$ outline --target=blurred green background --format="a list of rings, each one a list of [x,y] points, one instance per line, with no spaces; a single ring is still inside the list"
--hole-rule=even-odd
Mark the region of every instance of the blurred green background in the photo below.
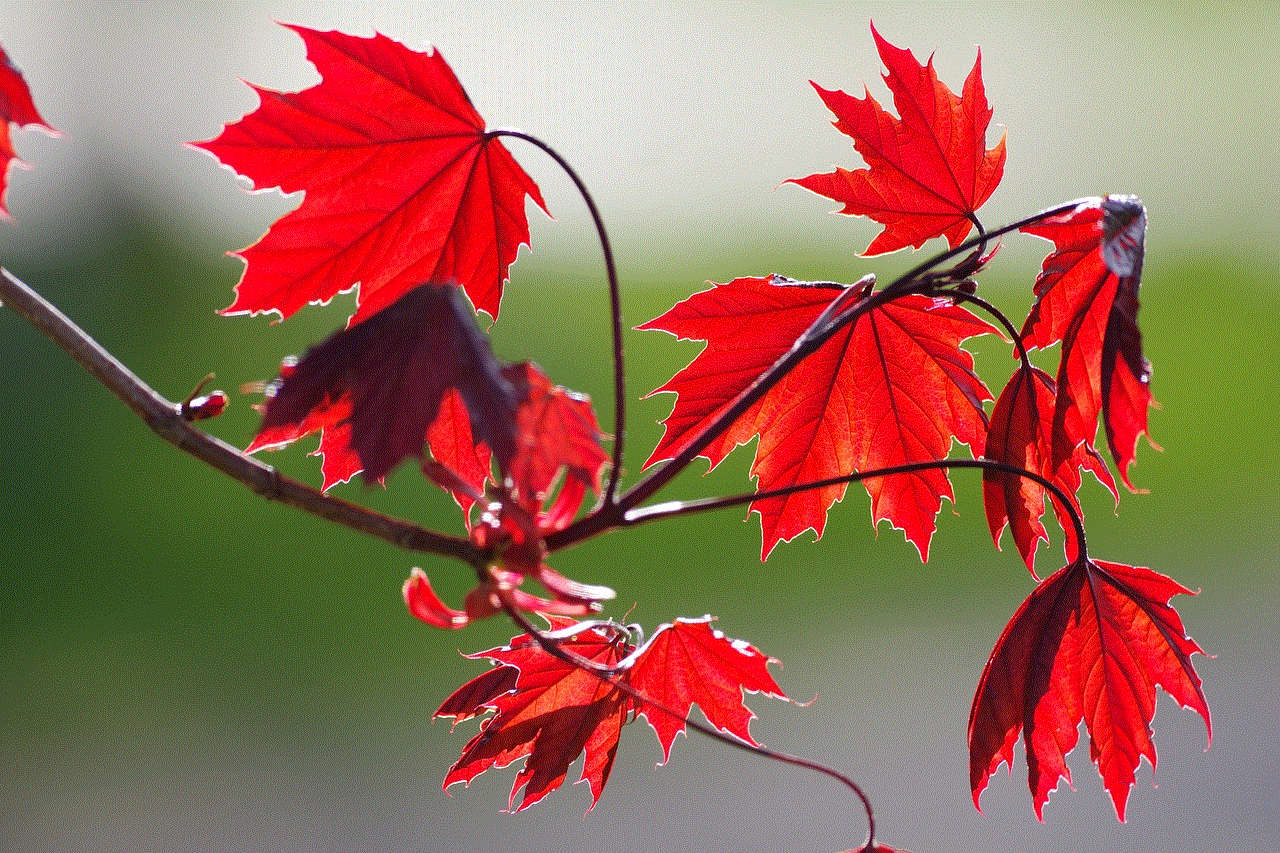
[[[580,167],[609,221],[623,273],[628,327],[651,318],[708,281],[769,272],[852,281],[869,270],[887,278],[915,258],[857,259],[877,229],[782,181],[856,160],[805,80],[887,99],[867,26],[935,61],[944,80],[958,89],[981,43],[988,96],[1010,139],[1006,178],[982,216],[992,226],[1074,196],[1135,191],[1152,210],[1140,320],[1155,369],[1152,432],[1163,453],[1142,446],[1134,480],[1151,494],[1123,495],[1117,512],[1096,483],[1083,490],[1093,551],[1102,558],[1151,566],[1202,594],[1173,602],[1210,658],[1195,658],[1215,715],[1212,750],[1197,717],[1161,695],[1155,724],[1160,773],[1140,768],[1125,825],[1117,822],[1083,745],[1071,758],[1076,790],[1060,789],[1036,823],[1022,764],[992,780],[979,815],[969,799],[964,741],[970,697],[994,640],[1033,584],[1012,548],[992,549],[974,476],[955,474],[958,507],[943,509],[928,565],[887,525],[874,534],[860,489],[835,508],[824,540],[785,544],[761,565],[758,522],[739,510],[613,534],[556,556],[557,570],[619,589],[618,615],[652,626],[679,615],[718,614],[721,628],[785,662],[775,675],[802,708],[753,697],[758,740],[833,763],[867,786],[884,842],[917,850],[1265,850],[1280,833],[1280,721],[1276,633],[1280,625],[1280,475],[1272,421],[1277,382],[1276,35],[1275,7],[858,5],[76,4],[1,4],[0,39],[63,139],[17,133],[18,154],[35,168],[10,173],[13,223],[0,224],[0,262],[57,304],[160,392],[179,400],[210,370],[234,401],[209,431],[243,446],[257,424],[240,384],[272,376],[281,355],[298,352],[345,321],[349,296],[272,326],[267,318],[221,318],[241,266],[224,252],[250,243],[296,200],[241,192],[230,174],[181,142],[210,138],[257,103],[239,79],[291,91],[316,81],[295,37],[272,20],[438,45],[492,125],[517,124],[546,138]],[[0,310],[0,553],[7,583],[0,605],[0,849],[13,850],[831,851],[856,846],[865,831],[856,802],[823,779],[764,764],[695,737],[680,744],[665,769],[649,732],[627,729],[613,779],[593,812],[583,786],[563,789],[524,814],[501,814],[513,770],[492,772],[445,796],[438,782],[473,730],[428,721],[441,699],[482,667],[458,655],[503,643],[514,631],[497,620],[452,635],[430,630],[406,614],[398,590],[415,559],[395,549],[264,501],[162,442],[46,339]],[[513,149],[546,193],[555,223],[533,214],[533,250],[520,257],[494,338],[500,355],[537,360],[557,382],[591,393],[604,420],[610,408],[604,289],[588,223],[566,180],[530,149]],[[631,472],[656,441],[671,398],[641,399],[698,351],[657,333],[628,335]],[[336,494],[452,532],[459,526],[451,504],[408,470],[382,490],[351,483]],[[1044,243],[1024,238],[1008,243],[981,288],[1011,315],[1025,312]],[[710,475],[684,477],[670,497],[741,492],[750,453],[745,448]],[[447,601],[468,589],[467,571],[444,561],[421,563]],[[1006,346],[978,342],[983,376],[998,390],[1009,370]],[[300,448],[268,457],[287,473],[318,484],[316,463]]]

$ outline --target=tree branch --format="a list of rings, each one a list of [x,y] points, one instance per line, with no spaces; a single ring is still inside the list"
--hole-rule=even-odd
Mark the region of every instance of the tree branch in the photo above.
[[[302,483],[283,476],[273,468],[221,440],[192,426],[183,416],[180,404],[169,401],[140,379],[59,310],[6,269],[0,268],[0,302],[48,337],[133,410],[161,438],[253,490],[258,495],[290,505],[321,518],[386,541],[407,550],[455,558],[478,568],[486,563],[488,554],[466,539],[447,536],[328,495]]]

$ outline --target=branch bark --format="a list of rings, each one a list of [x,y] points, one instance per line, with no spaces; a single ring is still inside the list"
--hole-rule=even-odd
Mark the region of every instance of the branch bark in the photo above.
[[[262,497],[288,504],[318,517],[397,545],[405,550],[456,558],[478,569],[486,564],[489,554],[465,539],[444,535],[401,519],[391,517],[332,496],[282,475],[272,467],[192,425],[183,416],[179,405],[160,395],[49,302],[7,270],[0,267],[0,302],[57,344],[140,417],[152,431],[171,444],[243,484]]]

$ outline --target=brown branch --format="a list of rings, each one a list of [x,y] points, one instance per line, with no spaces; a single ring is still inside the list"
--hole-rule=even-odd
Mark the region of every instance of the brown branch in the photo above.
[[[48,337],[133,410],[159,437],[243,484],[262,497],[288,504],[318,517],[389,542],[404,549],[455,558],[478,568],[486,564],[487,553],[465,539],[447,536],[334,497],[281,475],[272,467],[192,425],[183,417],[179,403],[170,402],[140,379],[59,310],[7,270],[0,267],[0,302]]]

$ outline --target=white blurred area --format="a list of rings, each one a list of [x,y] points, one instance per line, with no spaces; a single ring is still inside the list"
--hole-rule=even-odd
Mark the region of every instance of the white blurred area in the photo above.
[[[568,156],[596,194],[625,262],[652,253],[671,255],[773,240],[851,251],[862,250],[876,230],[827,213],[834,205],[782,181],[859,161],[806,81],[858,93],[864,82],[888,105],[868,24],[873,17],[885,38],[924,57],[933,50],[941,77],[958,91],[980,45],[994,123],[1009,129],[1007,177],[981,215],[994,225],[1076,196],[1133,191],[1152,209],[1153,240],[1204,242],[1204,228],[1240,247],[1276,238],[1280,168],[1269,141],[1280,106],[1274,38],[1280,15],[1272,4],[1152,9],[1137,5],[839,4],[159,3],[0,3],[0,42],[23,70],[46,119],[66,136],[53,141],[36,132],[17,133],[17,152],[36,168],[12,175],[8,206],[31,227],[21,238],[65,239],[91,217],[105,185],[175,215],[192,232],[225,231],[237,246],[257,238],[290,202],[269,203],[229,191],[229,176],[183,142],[207,139],[257,105],[245,81],[287,92],[317,81],[297,37],[274,20],[365,35],[378,31],[416,48],[439,47],[488,123],[531,130]],[[577,220],[582,212],[568,185],[536,151],[512,147],[540,183],[558,220]],[[564,238],[539,242],[539,251],[566,251]],[[5,228],[0,248],[18,238]]]

